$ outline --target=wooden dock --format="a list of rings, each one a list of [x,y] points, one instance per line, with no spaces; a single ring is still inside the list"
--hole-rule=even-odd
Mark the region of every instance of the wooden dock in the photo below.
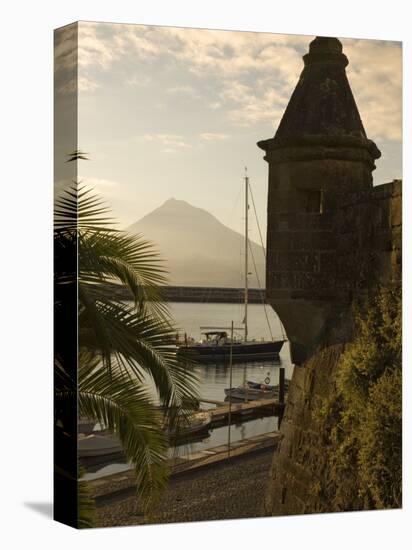
[[[221,402],[209,400],[204,400],[200,399],[200,402],[216,404],[216,408],[207,410],[212,416],[212,425],[217,422],[220,422],[227,419],[229,415],[229,410],[232,417],[243,415],[241,416],[257,414],[260,412],[279,414],[283,412],[285,405],[275,398],[267,399],[240,402],[232,402],[230,407],[229,402]]]
[[[230,443],[230,452],[227,444],[193,453],[185,457],[177,457],[171,459],[171,468],[172,474],[175,474],[213,464],[230,458],[234,458],[241,455],[275,446],[280,438],[280,432],[275,431],[251,437],[247,439]]]
[[[259,435],[240,441],[232,442],[230,446],[230,452],[227,444],[204,450],[181,457],[176,456],[169,459],[169,464],[172,476],[186,472],[209,466],[247,454],[275,447],[281,438],[280,432],[274,431]],[[97,504],[100,505],[109,499],[121,499],[123,496],[130,495],[130,489],[135,488],[135,474],[131,469],[121,472],[109,475],[93,480],[88,480],[88,485],[97,499]]]

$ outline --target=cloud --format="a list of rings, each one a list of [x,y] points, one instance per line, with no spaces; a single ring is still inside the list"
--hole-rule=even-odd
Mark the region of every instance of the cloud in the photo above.
[[[104,179],[95,177],[91,177],[87,176],[82,178],[82,182],[87,185],[92,187],[97,186],[101,187],[110,188],[114,187],[118,185],[118,182],[111,180]]]
[[[54,53],[54,62],[57,87],[57,91],[64,94],[93,91],[99,87],[99,83],[85,68],[98,68],[106,70],[110,68],[113,62],[125,53],[114,48],[111,40],[107,41],[99,34],[100,25],[96,23],[77,23],[57,30],[55,34]]]
[[[227,139],[229,136],[227,134],[221,133],[206,133],[208,132],[200,134],[200,138],[203,140],[208,141],[221,141]]]
[[[171,94],[182,94],[180,93],[186,94],[197,95],[193,87],[194,86],[186,85],[181,85],[179,86],[174,86],[167,89],[166,88],[166,93]]]
[[[143,136],[143,140],[149,142],[156,142],[162,147],[163,147],[162,151],[166,153],[173,153],[179,150],[191,148],[191,145],[186,142],[181,135],[175,134],[170,134],[157,133],[153,134],[146,134]]]
[[[252,71],[256,73],[263,70],[273,69],[277,72],[285,73],[289,78],[293,73],[293,65],[291,68],[290,62],[296,55],[296,48],[302,47],[308,43],[308,37],[300,36],[287,36],[264,33],[259,33],[172,28],[164,29],[159,28],[161,32],[168,36],[174,45],[173,52],[176,58],[186,63],[189,70],[201,76],[206,72],[216,74],[226,80]]]
[[[206,98],[205,107],[213,111],[218,109],[232,126],[246,127],[269,122],[275,130],[303,68],[302,55],[307,52],[311,36],[284,35],[264,33],[204,30],[134,25],[79,23],[79,73],[83,80],[82,91],[93,91],[100,83],[99,78],[121,60],[127,61],[130,72],[127,83],[138,85],[141,80],[142,64],[149,76],[155,63],[162,61],[170,76],[175,67],[192,79],[190,84],[186,83],[165,88],[164,94],[191,94]],[[342,39],[344,51],[349,58],[348,76],[368,134],[373,139],[399,140],[401,136],[401,51],[399,43],[368,40]],[[61,43],[58,52],[63,63],[68,63],[69,55]],[[214,86],[212,97],[208,84],[212,81]],[[133,74],[134,69],[140,63],[138,73]],[[176,144],[167,148],[176,150]]]
[[[140,74],[138,75],[134,75],[130,77],[127,78],[126,83],[131,86],[139,88],[149,86],[152,81],[152,80],[148,75],[144,75]]]
[[[77,76],[62,84],[58,89],[58,91],[65,94],[68,93],[87,92],[94,91],[99,85],[94,81],[85,76]]]
[[[54,36],[54,63],[55,73],[64,70],[69,70],[73,71],[77,64],[77,47],[78,43],[77,36],[77,24],[72,24],[56,30]]]
[[[344,40],[344,49],[349,59],[350,63],[347,70],[350,83],[368,135],[372,139],[379,139],[400,140],[402,136],[402,64],[401,45],[397,42],[387,42],[367,40]]]
[[[235,82],[233,88],[223,90],[221,94],[221,98],[226,107],[229,119],[236,125],[246,127],[262,122],[268,122],[277,125],[276,121],[280,119],[286,106],[288,99],[288,95],[280,93],[269,79],[266,81],[262,80],[257,86],[245,85],[239,82]]]
[[[90,67],[97,67],[101,69],[106,70],[118,59],[126,53],[114,34],[113,39],[103,34],[105,30],[105,25],[87,22],[87,23],[80,22],[78,25],[78,59],[79,69]]]
[[[94,192],[106,198],[116,197],[118,192],[119,182],[111,180],[96,177],[84,176],[79,176],[77,180],[76,180],[80,186],[85,186]],[[70,189],[75,185],[77,185],[75,181],[71,178],[66,178],[55,181],[55,193],[56,197],[61,193]]]
[[[88,177],[80,177],[81,184],[93,189],[96,193],[100,194],[106,198],[109,198],[117,195],[118,191],[119,182],[102,178],[94,177],[86,176]]]

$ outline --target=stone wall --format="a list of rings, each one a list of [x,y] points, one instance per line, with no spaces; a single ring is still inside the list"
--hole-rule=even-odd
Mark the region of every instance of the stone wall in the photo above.
[[[336,315],[323,334],[317,349],[303,365],[295,367],[281,428],[282,440],[274,456],[266,502],[266,512],[270,515],[283,515],[331,511],[320,500],[317,489],[326,471],[324,447],[317,421],[317,409],[320,400],[333,394],[335,390],[335,379],[340,357],[346,346],[352,339],[352,322],[350,308],[338,309],[341,315]],[[335,250],[327,253],[334,253],[334,262],[328,262],[329,267],[336,263],[336,267],[330,275],[334,282],[336,295],[349,304],[356,298],[361,298],[374,290],[376,286],[400,279],[402,251],[401,240],[402,223],[401,219],[402,203],[401,181],[396,181],[373,188],[366,192],[354,193],[348,197],[337,212],[334,225],[336,231]],[[297,300],[296,311],[299,303],[304,301]],[[326,253],[318,250],[319,255]]]
[[[320,505],[316,497],[316,487],[325,470],[325,462],[322,444],[317,427],[315,411],[319,399],[329,396],[334,387],[334,373],[344,346],[339,344],[323,350],[313,356],[305,366],[295,367],[289,390],[286,408],[281,427],[282,439],[276,450],[270,474],[270,481],[265,502],[265,510],[268,515],[290,515],[308,513],[314,513],[320,511]]]
[[[274,459],[266,508],[268,515],[295,514],[327,510],[316,491],[326,473],[325,448],[316,419],[319,399],[333,395],[340,355],[353,336],[352,303],[364,298],[379,285],[385,285],[401,277],[401,181],[374,187],[372,173],[381,154],[374,142],[368,138],[346,74],[348,60],[338,39],[331,37],[317,37],[309,44],[309,52],[302,58],[305,65],[274,137],[258,142],[269,168],[266,295],[268,301],[280,317],[290,342],[292,358],[295,368],[281,430],[283,439]]]
[[[293,345],[294,362],[300,364],[312,354],[322,342],[330,327],[345,315],[354,299],[361,296],[379,282],[384,283],[400,275],[401,237],[401,181],[395,181],[387,184],[344,193],[333,208],[320,213],[306,213],[298,206],[295,214],[281,212],[278,205],[271,208],[271,196],[269,192],[269,216],[267,275],[267,300],[279,315],[284,324],[289,338]],[[290,200],[297,200],[289,191]],[[276,201],[280,193],[276,189]]]

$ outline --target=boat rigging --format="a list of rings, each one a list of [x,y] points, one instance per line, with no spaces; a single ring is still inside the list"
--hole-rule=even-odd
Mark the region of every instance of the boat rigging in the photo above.
[[[179,346],[178,353],[185,353],[190,352],[195,360],[204,363],[228,362],[231,353],[235,362],[246,362],[279,359],[279,353],[286,339],[281,325],[282,339],[274,341],[272,336],[271,341],[258,341],[249,339],[248,314],[248,301],[249,251],[250,247],[249,232],[249,193],[250,187],[248,173],[245,167],[244,185],[245,191],[245,216],[244,239],[244,255],[245,259],[244,272],[244,307],[243,330],[244,336],[243,340],[237,340],[228,336],[229,327],[219,327],[213,326],[201,327],[203,337],[200,342],[195,342],[192,338],[189,342],[186,336],[184,345]],[[265,305],[263,304],[267,321],[272,335]],[[252,259],[255,264],[254,258],[252,253]],[[252,199],[254,205],[253,194]],[[259,231],[261,237],[260,226]]]

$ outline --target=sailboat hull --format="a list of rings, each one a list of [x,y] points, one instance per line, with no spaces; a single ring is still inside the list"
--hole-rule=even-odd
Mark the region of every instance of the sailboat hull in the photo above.
[[[232,347],[232,359],[234,363],[245,362],[263,361],[268,360],[279,360],[279,353],[284,343],[284,340],[271,342],[235,342],[232,346],[228,343],[220,345],[214,343],[210,344],[197,344],[190,346],[183,346],[179,348],[179,353],[187,353],[193,359],[202,363],[210,363],[229,362],[231,350]]]

